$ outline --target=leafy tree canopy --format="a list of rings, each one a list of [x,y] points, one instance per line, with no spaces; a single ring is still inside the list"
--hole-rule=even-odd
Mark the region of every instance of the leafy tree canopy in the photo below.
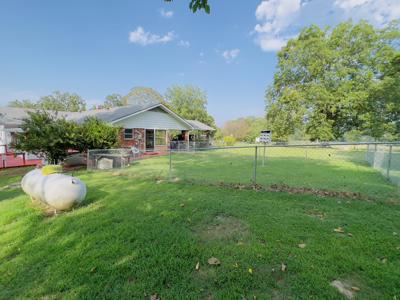
[[[302,131],[313,140],[330,140],[342,138],[345,133],[352,130],[359,130],[376,138],[382,137],[385,131],[398,136],[400,111],[398,55],[395,45],[399,43],[400,33],[397,22],[383,29],[377,29],[363,21],[357,24],[345,22],[332,29],[321,29],[314,25],[303,29],[299,36],[288,41],[287,45],[278,53],[278,70],[275,75],[273,84],[268,90],[266,96],[266,106],[267,116],[275,140],[287,140],[290,135],[294,134],[296,129]]]
[[[208,15],[210,12],[210,5],[208,4],[208,0],[191,0],[189,3],[189,9],[194,13],[198,11],[199,10],[204,10]],[[172,2],[172,0],[164,0],[167,2]]]
[[[21,126],[22,132],[17,134],[13,147],[18,150],[32,153],[45,158],[52,163],[57,163],[62,160],[67,156],[67,150],[73,148],[76,135],[76,124],[68,121],[63,118],[58,117],[56,113],[51,113],[44,111],[40,111],[36,112],[28,112],[29,117],[23,120],[23,122]]]
[[[104,102],[102,106],[102,108],[110,108],[122,106],[124,105],[122,98],[122,96],[118,94],[114,93],[115,94],[111,94],[107,96],[106,95],[106,99]]]
[[[126,96],[122,97],[121,101],[122,101],[123,105],[136,105],[134,104],[144,105],[150,103],[155,103],[153,104],[161,103],[165,103],[165,101],[161,94],[159,93],[155,90],[151,88],[147,87],[135,87],[131,89],[131,90]]]
[[[199,121],[213,127],[216,127],[213,117],[208,114],[207,109],[207,97],[206,92],[195,86],[185,85],[187,86],[173,86],[168,89],[165,96],[167,104],[172,110],[181,116],[186,119]]]
[[[74,149],[84,152],[90,149],[106,149],[115,148],[119,146],[119,137],[120,128],[111,125],[94,117],[90,117],[85,119],[85,121],[77,126],[76,135],[74,145]]]
[[[224,136],[231,136],[240,141],[250,142],[254,142],[256,137],[259,137],[261,130],[268,129],[268,125],[265,118],[249,117],[245,118],[241,118],[233,120],[226,122],[222,128],[222,132]]]
[[[81,124],[69,121],[55,113],[46,111],[37,111],[35,112],[28,112],[28,117],[24,119],[21,126],[22,132],[17,134],[13,147],[18,150],[32,153],[45,158],[52,163],[57,163],[63,160],[68,154],[68,150],[72,149],[82,151],[86,151],[89,149],[95,149],[112,148],[118,146],[119,141],[118,137],[120,129],[97,119],[92,117],[87,119]]]
[[[57,111],[61,111],[78,112],[86,110],[86,102],[83,98],[78,95],[74,93],[71,94],[66,92],[55,91],[50,95],[41,97],[37,103],[33,102],[30,100],[15,100],[10,102],[8,106],[15,107],[30,108],[37,109],[41,109]]]

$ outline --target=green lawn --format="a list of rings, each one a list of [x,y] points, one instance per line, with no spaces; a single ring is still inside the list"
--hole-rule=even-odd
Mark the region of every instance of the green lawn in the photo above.
[[[248,163],[252,160],[251,153],[240,151],[234,154],[219,153],[194,159],[191,154],[174,154],[173,161],[174,178],[196,179],[171,183],[153,178],[168,176],[168,156],[139,162],[122,171],[100,172],[81,171],[74,174],[87,183],[89,195],[81,206],[72,211],[49,217],[38,204],[33,203],[14,183],[19,181],[23,168],[16,173],[0,171],[0,298],[69,299],[126,298],[147,299],[156,294],[162,299],[334,299],[341,299],[341,294],[329,284],[335,279],[360,289],[355,295],[360,299],[400,299],[400,230],[399,205],[393,200],[399,190],[389,183],[377,172],[362,163],[362,154],[355,152],[331,152],[329,158],[323,157],[327,152],[309,152],[307,159],[300,160],[299,154],[288,155],[282,160],[280,153],[270,153],[265,166],[259,161],[259,182],[267,185],[280,182],[295,186],[309,185],[318,188],[356,190],[377,198],[371,201],[354,200],[261,191],[239,190],[196,184],[196,180],[216,180],[250,182]],[[222,263],[218,266],[208,265],[207,260],[215,256]],[[340,226],[345,233],[333,232]],[[287,267],[282,272],[282,263]]]
[[[263,149],[259,149],[257,163],[257,183],[267,187],[273,184],[339,191],[360,193],[369,197],[376,199],[397,201],[399,194],[399,186],[392,184],[377,170],[370,167],[365,160],[365,152],[340,149],[324,148],[267,148],[266,157],[263,165]],[[221,182],[250,184],[253,178],[254,170],[254,149],[225,149],[211,151],[180,153],[172,153],[172,177],[198,182],[213,183]],[[132,167],[123,171],[133,176],[144,177],[156,177],[165,178],[169,176],[169,157],[165,156],[141,161],[134,163]],[[391,161],[395,167],[400,161],[400,156]]]

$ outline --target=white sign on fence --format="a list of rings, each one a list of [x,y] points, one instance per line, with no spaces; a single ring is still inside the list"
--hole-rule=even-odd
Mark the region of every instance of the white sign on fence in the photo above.
[[[262,130],[261,133],[259,140],[262,143],[270,143],[271,141],[271,130]]]

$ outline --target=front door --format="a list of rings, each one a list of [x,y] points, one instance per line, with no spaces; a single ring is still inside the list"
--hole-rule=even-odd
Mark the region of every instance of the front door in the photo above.
[[[154,151],[154,130],[152,129],[150,129],[152,130],[146,129],[146,151]]]

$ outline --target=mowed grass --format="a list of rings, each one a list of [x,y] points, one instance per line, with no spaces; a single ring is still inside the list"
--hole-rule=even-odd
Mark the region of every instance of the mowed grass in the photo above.
[[[329,284],[335,279],[360,289],[355,294],[357,299],[400,299],[400,229],[399,206],[381,201],[363,201],[245,190],[235,190],[212,186],[202,186],[181,182],[171,183],[149,179],[141,181],[134,170],[149,170],[137,164],[122,172],[79,172],[74,174],[87,183],[88,195],[83,204],[72,211],[49,217],[18,188],[11,187],[0,190],[0,299],[26,298],[35,299],[147,299],[156,294],[162,299],[340,299],[344,297]],[[2,171],[0,175],[0,187],[19,181],[19,176],[9,176]],[[385,181],[379,179],[378,174],[372,173],[371,177],[379,182],[378,188],[384,191]],[[207,260],[213,256],[220,260],[220,266],[208,265]],[[142,163],[154,167],[154,171],[160,171],[154,160]],[[340,226],[345,233],[333,232]],[[351,172],[351,167],[342,167],[346,171]],[[293,169],[294,174],[299,174],[299,170]]]
[[[256,180],[257,184],[267,187],[273,184],[278,185],[286,185],[296,188],[308,188],[360,193],[366,196],[376,199],[397,201],[400,193],[399,186],[391,183],[377,170],[369,166],[365,159],[365,151],[358,151],[351,148],[290,148],[278,147],[276,148],[267,148],[264,161],[264,153],[262,148],[258,148],[257,159]],[[169,175],[169,156],[157,157],[136,162],[123,172],[142,177],[155,177],[166,178],[170,176],[202,183],[237,183],[248,184],[252,183],[254,174],[255,152],[254,148],[246,149],[228,149],[192,152],[173,153],[171,159],[172,173]],[[400,171],[400,157],[394,155],[392,162],[393,169]],[[396,171],[392,171],[392,174],[397,174]]]

